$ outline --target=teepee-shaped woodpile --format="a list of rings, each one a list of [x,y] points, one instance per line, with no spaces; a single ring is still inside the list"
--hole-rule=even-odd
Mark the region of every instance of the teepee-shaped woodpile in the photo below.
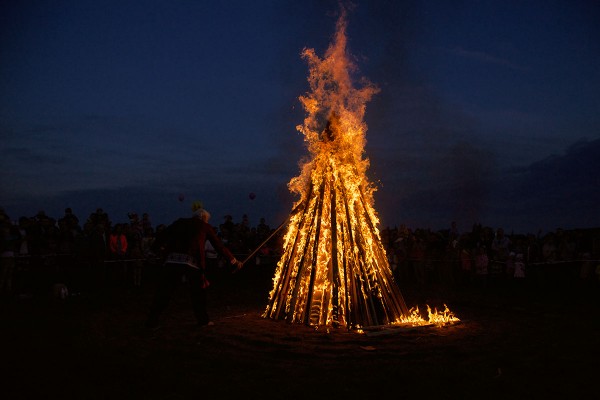
[[[346,51],[346,19],[344,11],[337,23],[336,34],[323,59],[319,58],[311,48],[302,52],[310,67],[309,80],[311,91],[300,99],[307,113],[304,124],[296,128],[304,135],[311,158],[302,165],[301,174],[290,181],[289,188],[300,197],[294,206],[284,238],[283,252],[273,279],[274,283],[264,317],[321,326],[341,326],[356,328],[394,323],[408,313],[403,297],[393,278],[378,228],[379,221],[373,205],[374,188],[366,178],[369,161],[364,155],[366,125],[363,121],[365,105],[378,90],[367,82],[360,89],[353,86],[351,75],[355,68]]]

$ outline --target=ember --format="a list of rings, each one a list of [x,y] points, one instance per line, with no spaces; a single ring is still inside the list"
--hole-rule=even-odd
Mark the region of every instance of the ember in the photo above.
[[[303,134],[311,158],[301,166],[301,174],[290,181],[288,187],[300,197],[294,205],[284,239],[283,252],[273,279],[274,283],[264,317],[321,326],[345,326],[349,329],[405,322],[428,323],[408,310],[400,290],[394,280],[378,229],[379,220],[373,205],[374,187],[365,176],[370,162],[364,155],[366,125],[363,121],[365,105],[379,89],[366,81],[361,88],[354,87],[350,74],[356,70],[346,51],[346,18],[343,9],[336,28],[336,34],[323,59],[319,58],[312,49],[304,49],[303,54],[309,65],[310,92],[300,98],[307,115],[303,124],[296,128]]]

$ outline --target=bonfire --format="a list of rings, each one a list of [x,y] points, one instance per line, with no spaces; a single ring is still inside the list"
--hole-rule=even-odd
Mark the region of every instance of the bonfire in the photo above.
[[[378,228],[379,220],[374,207],[375,186],[367,179],[369,161],[364,152],[367,128],[364,119],[367,102],[378,92],[378,88],[363,78],[360,87],[356,86],[352,78],[358,69],[347,52],[346,13],[343,9],[336,25],[335,36],[322,59],[311,49],[306,49],[301,53],[309,66],[309,92],[299,98],[307,114],[303,123],[296,128],[303,134],[309,158],[301,164],[299,176],[292,178],[288,185],[290,191],[298,195],[287,224],[282,255],[277,265],[268,304],[263,317],[318,326],[346,327],[350,329],[405,323],[417,324],[428,322],[416,317],[414,309],[409,310],[393,276]]]

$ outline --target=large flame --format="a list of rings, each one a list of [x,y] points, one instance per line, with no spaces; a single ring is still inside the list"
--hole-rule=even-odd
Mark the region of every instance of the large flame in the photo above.
[[[311,49],[305,49],[301,55],[308,61],[310,92],[299,98],[307,114],[303,124],[296,128],[302,133],[311,158],[301,166],[301,173],[289,182],[290,191],[299,195],[292,212],[284,239],[283,252],[273,279],[274,284],[264,317],[279,319],[319,326],[343,326],[358,328],[362,327],[405,322],[414,318],[407,308],[401,293],[394,280],[377,226],[379,222],[373,199],[375,188],[365,176],[370,162],[364,155],[366,125],[363,120],[367,103],[379,89],[364,79],[360,87],[355,87],[351,75],[357,70],[346,50],[346,14],[343,9],[337,23],[334,39],[322,59]]]

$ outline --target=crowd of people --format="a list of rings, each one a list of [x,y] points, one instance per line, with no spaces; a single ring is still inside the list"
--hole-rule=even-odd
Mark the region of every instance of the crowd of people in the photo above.
[[[148,213],[129,212],[125,221],[113,222],[102,208],[98,208],[82,221],[68,207],[60,218],[54,218],[41,211],[32,217],[21,217],[15,222],[0,208],[1,249],[0,294],[4,297],[56,290],[63,296],[89,290],[98,290],[112,284],[140,287],[144,281],[144,271],[158,261],[151,249],[155,236],[167,227],[163,224],[154,227]],[[564,275],[596,287],[600,281],[600,229],[564,230],[560,228],[544,234],[508,234],[501,228],[486,227],[476,223],[469,232],[459,232],[455,221],[446,230],[412,229],[405,226],[381,229],[381,237],[395,278],[403,284],[424,285],[438,283],[461,286],[476,285],[493,287],[548,276],[547,271],[556,271],[562,279]],[[230,215],[226,215],[213,226],[219,237],[231,252],[242,261],[252,255],[250,262],[255,264],[276,262],[281,251],[283,230],[276,232],[263,219],[254,227],[245,214],[238,222]],[[223,261],[207,242],[206,255],[215,265],[221,265]]]
[[[523,234],[507,234],[502,227],[494,228],[475,223],[471,230],[466,232],[459,232],[455,220],[447,230],[433,231],[425,229],[412,230],[404,226],[392,229],[387,228],[382,231],[382,237],[394,275],[399,282],[421,285],[433,282],[438,282],[459,287],[478,286],[484,288],[504,287],[520,285],[526,281],[534,281],[541,284],[550,280],[575,282],[592,287],[597,287],[600,282],[600,228],[567,230],[558,228],[554,231]]]
[[[75,295],[83,291],[98,290],[115,284],[140,287],[144,280],[144,271],[161,260],[151,250],[155,237],[168,226],[162,223],[154,227],[148,213],[129,212],[125,221],[114,222],[102,208],[98,208],[83,221],[70,208],[66,208],[62,217],[54,218],[41,211],[32,217],[22,216],[15,222],[0,208],[0,294],[4,297],[19,295],[30,295],[45,291],[51,285],[50,290],[59,291],[58,295]],[[232,215],[225,215],[222,223],[214,227],[220,238],[231,252],[242,259],[251,253],[262,243],[250,262],[256,263],[275,256],[278,248],[277,236],[263,244],[273,231],[262,217],[256,226],[251,226],[248,218],[245,214],[240,222],[234,222]],[[208,242],[206,252],[209,259],[218,265],[223,261]]]

